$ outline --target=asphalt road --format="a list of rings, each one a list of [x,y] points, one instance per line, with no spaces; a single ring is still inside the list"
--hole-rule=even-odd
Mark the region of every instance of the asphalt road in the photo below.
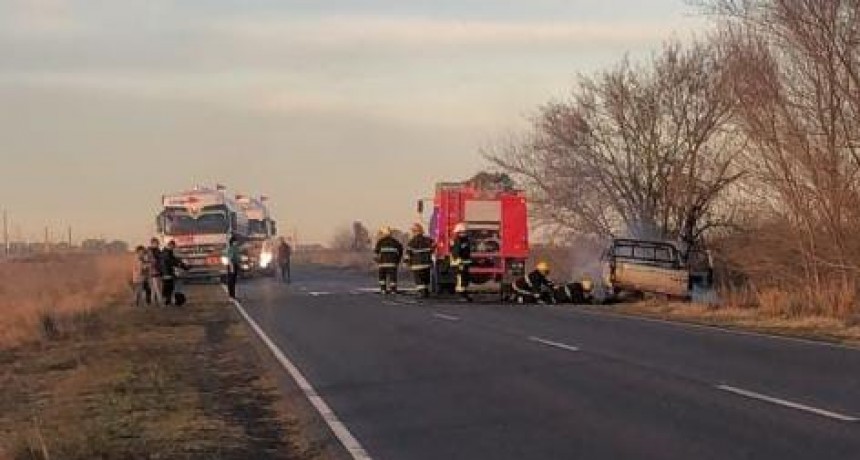
[[[623,317],[566,306],[506,306],[490,303],[469,304],[440,300],[418,303],[411,295],[389,298],[370,292],[376,281],[371,277],[337,270],[297,268],[293,285],[286,286],[271,280],[253,280],[240,285],[240,303],[294,365],[373,459],[860,459],[860,350],[819,344]]]

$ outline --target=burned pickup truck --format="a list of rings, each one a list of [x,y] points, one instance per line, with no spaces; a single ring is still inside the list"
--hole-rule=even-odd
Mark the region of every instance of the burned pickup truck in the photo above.
[[[614,239],[602,257],[603,281],[607,299],[617,299],[625,295],[648,293],[662,295],[672,298],[689,299],[695,287],[709,287],[712,282],[712,273],[710,255],[706,250],[682,251],[676,243],[664,241],[655,241],[632,239]]]

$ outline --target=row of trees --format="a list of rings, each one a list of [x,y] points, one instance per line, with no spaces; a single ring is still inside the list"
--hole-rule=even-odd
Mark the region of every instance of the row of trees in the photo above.
[[[493,163],[513,175],[531,191],[541,221],[576,234],[603,237],[623,235],[681,240],[691,245],[706,244],[717,250],[724,274],[723,281],[760,295],[769,290],[791,292],[780,309],[846,314],[856,305],[860,256],[860,165],[860,3],[855,0],[709,0],[699,6],[714,18],[715,30],[707,39],[688,44],[670,43],[645,64],[624,60],[609,70],[581,78],[569,99],[543,105],[535,117],[530,132],[486,154]]]

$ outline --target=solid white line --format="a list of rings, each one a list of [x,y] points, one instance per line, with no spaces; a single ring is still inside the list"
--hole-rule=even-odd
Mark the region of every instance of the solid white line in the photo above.
[[[578,347],[573,346],[562,343],[544,339],[534,336],[530,336],[528,339],[531,341],[543,344],[545,345],[562,349],[569,351],[576,352],[580,351]]]
[[[786,400],[769,396],[754,392],[726,385],[716,385],[717,389],[738,395],[790,408],[803,411],[822,416],[846,422],[855,422],[860,421],[858,418],[825,410]]]
[[[449,321],[459,321],[460,319],[459,317],[440,313],[434,313],[433,316],[437,318]]]
[[[307,380],[300,371],[265,333],[259,325],[254,321],[237,300],[231,299],[239,312],[280,363],[292,377],[306,397],[319,413],[332,431],[354,460],[371,460],[371,456],[366,452],[359,442],[339,419],[333,411]]]
[[[321,291],[313,291],[308,293],[311,296],[317,297],[319,296],[323,296],[332,295],[332,293],[331,292]]]

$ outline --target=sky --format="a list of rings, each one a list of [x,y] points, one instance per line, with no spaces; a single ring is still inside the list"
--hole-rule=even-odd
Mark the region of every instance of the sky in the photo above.
[[[46,226],[56,236],[71,225],[75,235],[119,238],[138,243],[152,234],[161,194],[203,184],[225,184],[236,192],[267,195],[281,229],[298,232],[300,242],[327,242],[338,228],[360,219],[373,228],[382,224],[406,228],[414,218],[415,198],[431,196],[435,182],[465,179],[487,166],[479,152],[527,129],[529,117],[544,103],[570,95],[578,76],[611,66],[626,55],[634,59],[646,58],[670,38],[686,39],[705,28],[705,21],[682,0],[369,0],[185,0],[0,0],[0,208],[8,210],[13,237],[40,238]]]

